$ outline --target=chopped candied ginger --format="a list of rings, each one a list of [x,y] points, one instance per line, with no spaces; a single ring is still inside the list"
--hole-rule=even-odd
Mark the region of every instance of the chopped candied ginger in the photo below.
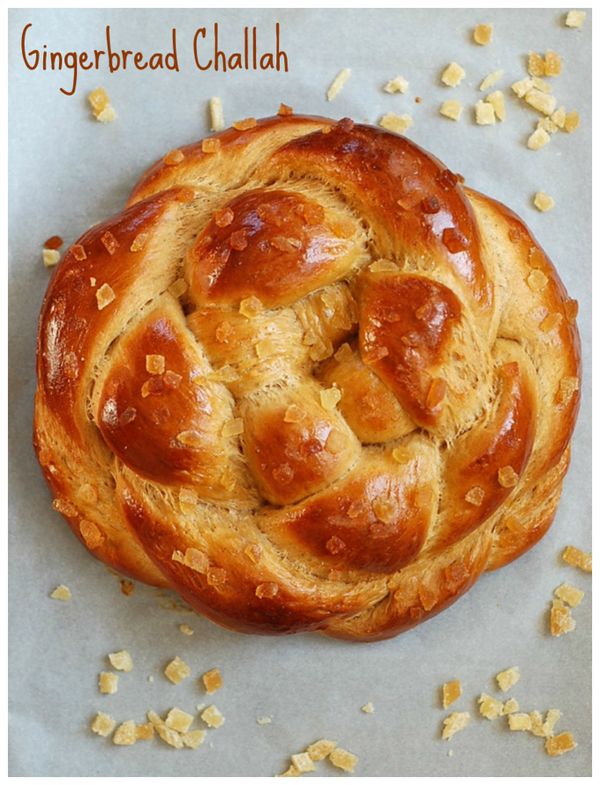
[[[531,731],[532,727],[532,723],[529,714],[516,712],[508,715],[508,724],[511,731]]]
[[[558,735],[548,738],[545,743],[545,748],[548,755],[553,756],[559,756],[574,749],[578,745],[570,732],[564,732]]]
[[[343,433],[336,429],[332,429],[329,434],[325,443],[326,450],[331,454],[336,455],[343,451],[346,445],[347,440]]]
[[[101,672],[99,675],[98,685],[100,693],[105,694],[115,694],[118,690],[118,682],[119,678],[118,674],[107,672]]]
[[[204,742],[206,735],[206,731],[202,729],[194,729],[181,734],[181,740],[185,746],[191,749],[196,749]]]
[[[542,91],[536,88],[532,88],[525,96],[525,101],[536,110],[548,116],[552,115],[556,108],[556,97]]]
[[[502,77],[505,71],[501,70],[496,70],[485,77],[482,81],[479,87],[479,91],[484,91],[488,89],[498,82]]]
[[[481,506],[485,497],[485,492],[482,488],[478,486],[474,486],[469,490],[465,496],[465,500],[470,504],[476,506]]]
[[[287,408],[284,415],[284,422],[291,423],[297,423],[302,421],[306,416],[306,412],[295,404],[290,404]]]
[[[574,546],[569,545],[564,549],[562,556],[563,561],[571,566],[574,566],[579,568],[586,572],[592,572],[592,553],[587,553]]]
[[[166,154],[163,158],[163,163],[168,166],[175,166],[183,162],[185,156],[182,150],[178,149],[173,149]]]
[[[111,232],[107,230],[101,237],[100,240],[109,254],[113,256],[119,246],[119,243]]]
[[[253,117],[249,117],[233,122],[232,127],[237,130],[242,131],[248,130],[256,127],[257,123],[256,119]]]
[[[518,474],[514,470],[512,466],[506,466],[499,469],[498,474],[498,482],[502,487],[507,488],[512,488],[516,486],[518,482],[519,478]]]
[[[476,44],[483,46],[487,45],[491,42],[493,33],[493,28],[491,24],[482,23],[477,25],[474,29],[473,34],[473,39]]]
[[[239,307],[239,313],[249,319],[255,317],[263,311],[263,305],[259,298],[253,295],[242,300]]]
[[[533,269],[527,278],[527,284],[530,289],[535,292],[540,291],[544,289],[548,282],[548,278],[541,270],[537,269]]]
[[[498,685],[502,692],[506,692],[516,684],[520,679],[521,675],[518,666],[514,666],[497,674],[496,679]]]
[[[388,112],[380,118],[379,125],[386,130],[399,134],[403,134],[414,124],[411,116],[407,114],[399,115],[392,112]]]
[[[97,302],[98,311],[102,310],[115,300],[116,296],[113,290],[108,283],[104,283],[96,292],[95,294]]]
[[[154,737],[154,727],[151,722],[146,723],[136,724],[136,736],[137,740],[148,740]]]
[[[112,740],[115,745],[126,746],[135,744],[137,740],[136,725],[133,720],[127,720],[120,725],[116,730],[113,736]]]
[[[329,755],[329,759],[332,764],[337,767],[348,773],[352,773],[354,770],[358,762],[358,757],[352,753],[340,747],[336,747]]]
[[[443,722],[442,739],[447,740],[451,739],[456,733],[465,729],[469,723],[470,719],[470,714],[467,712],[454,712],[444,719]]]
[[[180,563],[201,574],[206,574],[209,567],[209,560],[205,553],[195,548],[187,548],[184,554],[183,552],[177,550],[172,553],[171,560]]]
[[[88,98],[94,118],[100,122],[112,122],[116,117],[116,113],[105,90],[100,87],[92,91],[88,94]]]
[[[568,402],[579,388],[579,378],[574,376],[564,377],[560,380],[556,398],[558,403],[563,404]]]
[[[374,714],[375,712],[375,708],[372,702],[368,702],[368,703],[362,706],[361,709],[362,712],[368,714]]]
[[[201,149],[203,153],[209,154],[213,154],[219,152],[221,148],[221,141],[217,138],[208,138],[202,140],[201,145]]]
[[[202,674],[202,680],[207,693],[212,694],[221,688],[223,684],[222,676],[218,668],[214,668]]]
[[[193,721],[194,716],[174,706],[169,712],[165,720],[165,725],[173,730],[183,733],[188,731]]]
[[[165,676],[174,684],[178,684],[183,680],[191,675],[191,668],[182,660],[177,656],[165,667],[164,672]]]
[[[535,52],[530,52],[528,57],[527,68],[528,73],[532,76],[537,77],[543,77],[545,74],[544,59],[539,53]]]
[[[271,582],[265,582],[260,584],[256,587],[255,592],[256,596],[260,599],[269,599],[275,597],[279,591],[279,587],[277,583]]]
[[[553,637],[559,637],[574,630],[576,626],[576,622],[572,617],[570,608],[560,599],[556,599],[552,601],[550,613],[550,632]]]
[[[156,375],[163,374],[165,371],[165,358],[163,355],[153,354],[146,354],[146,371],[151,374]]]
[[[486,101],[478,100],[475,105],[475,120],[478,125],[491,125],[496,123],[496,116],[493,105]]]
[[[244,423],[243,419],[239,418],[234,419],[229,421],[224,424],[221,432],[223,437],[228,437],[240,435],[244,432]]]
[[[342,396],[341,391],[336,387],[320,390],[320,400],[323,408],[328,411],[334,411]]]
[[[580,121],[579,113],[577,111],[573,111],[566,114],[564,124],[564,129],[567,133],[571,133],[579,127]]]
[[[307,752],[300,752],[302,753],[292,754],[291,757],[292,766],[301,774],[315,770],[314,762],[308,754]]]
[[[337,746],[336,742],[328,739],[321,739],[307,746],[306,751],[313,761],[320,761],[325,759]]]
[[[225,722],[225,718],[220,711],[215,705],[209,705],[201,714],[202,719],[210,728],[218,728]]]
[[[389,524],[394,522],[398,514],[397,504],[391,499],[384,497],[375,498],[372,503],[373,512],[379,521]]]
[[[399,75],[388,81],[384,86],[383,89],[386,93],[393,94],[399,92],[403,94],[406,93],[409,87],[409,83],[403,76]]]
[[[183,623],[178,626],[181,633],[190,636],[194,634],[194,630],[186,623]]]
[[[53,267],[57,265],[60,259],[60,251],[53,249],[48,249],[44,248],[42,252],[42,256],[44,267],[49,268]]]
[[[65,585],[62,584],[58,586],[51,592],[50,597],[55,600],[64,601],[69,601],[72,596],[70,589]]]
[[[351,69],[347,68],[343,68],[336,76],[327,91],[326,96],[328,101],[332,101],[339,93],[343,88],[351,75]]]
[[[280,105],[278,109],[278,115],[281,116],[289,116],[293,114],[293,108],[290,106],[284,103],[280,103]]]
[[[450,87],[454,87],[458,86],[466,74],[465,70],[460,65],[455,62],[451,62],[444,70],[441,76],[442,83]]]
[[[548,313],[540,323],[539,327],[542,332],[546,333],[550,332],[555,329],[562,323],[563,317],[561,313]]]
[[[109,736],[115,728],[116,724],[115,720],[109,715],[102,712],[98,712],[95,717],[90,726],[92,731],[93,732],[103,737]]]
[[[446,709],[462,695],[462,686],[460,680],[453,680],[443,684],[442,691],[442,704],[444,709]]]
[[[185,514],[194,512],[197,506],[199,499],[198,495],[194,490],[186,488],[182,488],[179,492],[178,498],[180,510]]]
[[[533,201],[536,208],[541,212],[546,212],[552,209],[555,205],[554,199],[543,191],[538,191],[535,195]]]
[[[144,249],[147,243],[149,238],[149,234],[145,232],[139,232],[135,237],[132,242],[130,246],[130,252],[136,252],[140,251]]]
[[[586,12],[579,10],[571,10],[566,14],[565,21],[565,26],[572,28],[580,28],[584,24],[586,17]]]
[[[480,714],[488,720],[494,720],[503,715],[503,702],[485,693],[482,693],[478,699]]]
[[[529,137],[527,141],[527,147],[532,150],[535,151],[539,150],[549,142],[551,137],[543,128],[537,128]]]
[[[503,121],[506,119],[506,113],[504,95],[500,89],[489,94],[485,99],[486,102],[492,105],[495,115],[498,120]]]
[[[508,715],[519,711],[519,706],[518,701],[514,698],[509,698],[504,704],[502,708],[502,715]]]
[[[445,100],[440,107],[440,114],[454,121],[459,121],[463,110],[462,104],[456,100]]]
[[[185,447],[189,447],[191,449],[198,449],[202,447],[205,441],[201,433],[195,430],[187,430],[177,434],[176,439],[179,444]]]
[[[103,534],[94,522],[84,519],[79,522],[79,531],[87,547],[92,550],[96,549],[103,544],[105,538]]]
[[[221,131],[225,126],[222,101],[220,97],[212,97],[209,101],[210,125],[212,131]]]
[[[130,672],[133,668],[133,661],[128,651],[124,650],[111,653],[108,656],[111,666],[116,670],[126,672]]]

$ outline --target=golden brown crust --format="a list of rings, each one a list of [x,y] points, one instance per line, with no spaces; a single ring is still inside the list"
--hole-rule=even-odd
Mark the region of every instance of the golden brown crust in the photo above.
[[[141,178],[123,212],[86,233],[67,253],[52,278],[40,316],[34,442],[58,509],[94,555],[135,578],[176,589],[194,607],[222,625],[248,632],[279,633],[316,629],[344,638],[370,640],[391,636],[439,612],[466,591],[484,570],[503,566],[535,543],[550,526],[559,497],[579,402],[580,357],[573,307],[552,265],[522,222],[503,205],[462,186],[459,178],[409,140],[366,126],[287,114],[229,130],[166,157]]]

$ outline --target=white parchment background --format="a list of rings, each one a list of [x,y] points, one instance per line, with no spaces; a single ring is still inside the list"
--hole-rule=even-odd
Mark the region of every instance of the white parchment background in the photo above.
[[[582,32],[565,28],[559,11],[293,11],[238,11],[12,11],[9,26],[10,98],[10,529],[10,770],[12,775],[227,776],[271,775],[283,770],[288,755],[324,735],[359,754],[361,775],[590,775],[591,764],[591,579],[562,564],[558,555],[566,544],[591,546],[589,361],[590,357],[591,120],[591,14]],[[55,511],[30,446],[36,322],[48,278],[40,253],[43,240],[57,232],[70,244],[91,224],[120,210],[130,188],[148,165],[171,148],[196,140],[207,132],[206,101],[213,94],[223,98],[227,120],[272,114],[282,99],[299,111],[375,122],[384,111],[411,112],[415,122],[409,136],[465,176],[467,184],[503,201],[523,216],[550,255],[573,297],[578,297],[586,378],[571,467],[555,524],[544,540],[515,564],[482,578],[469,594],[441,616],[394,640],[368,645],[347,643],[312,635],[273,639],[229,633],[196,616],[164,609],[157,591],[140,585],[129,599],[120,593],[118,580],[82,548]],[[195,676],[212,667],[221,667],[226,685],[213,699],[227,720],[199,750],[175,752],[156,740],[121,749],[88,732],[89,720],[99,708],[119,719],[142,720],[148,707],[161,712],[175,705],[189,711],[207,699],[193,678],[175,687],[162,677],[162,667],[177,653],[191,665]],[[33,40],[57,50],[102,48],[104,25],[111,24],[114,46],[150,51],[168,46],[171,26],[178,29],[182,73],[82,73],[75,98],[58,93],[68,75],[26,71],[18,53],[21,29],[33,21]],[[541,152],[528,152],[525,143],[537,115],[517,101],[507,86],[525,75],[525,54],[549,48],[564,56],[564,73],[552,82],[560,102],[581,112],[582,125],[574,135],[557,134]],[[282,44],[290,57],[290,73],[201,73],[193,67],[191,44],[195,28],[220,21],[223,46],[238,48],[244,24],[253,25],[270,42],[275,18],[282,24]],[[546,757],[541,739],[508,731],[503,720],[491,723],[479,717],[474,698],[483,690],[495,694],[493,674],[517,663],[523,678],[512,692],[524,710],[560,708],[564,714],[558,729],[572,730],[580,746],[559,760]],[[553,589],[566,579],[586,590],[574,633],[556,640],[547,634],[547,612]],[[471,113],[482,77],[502,67],[508,119],[493,127],[475,127]],[[472,712],[471,726],[449,743],[440,741],[439,685],[448,678],[461,678],[465,695],[453,708]],[[106,666],[105,653],[127,647],[135,661],[133,673],[122,675],[116,696],[98,695],[96,674]],[[107,88],[119,115],[116,123],[104,127],[91,120],[84,96],[99,83]],[[453,59],[468,71],[463,84],[454,91],[439,85],[440,70]],[[333,104],[325,102],[325,89],[340,68],[352,67],[352,78]],[[452,96],[468,106],[460,124],[439,117],[440,102]],[[469,38],[474,23],[494,22],[494,44],[479,48]],[[532,194],[541,188],[556,197],[555,211],[542,215],[531,207]],[[408,95],[384,95],[381,84],[400,72],[411,82]],[[70,585],[74,599],[65,605],[46,598],[57,583]],[[194,627],[193,638],[177,631],[182,620]],[[368,700],[376,706],[372,717],[359,710]],[[255,719],[270,714],[273,724],[259,727]],[[321,764],[321,774],[339,774],[327,764]]]

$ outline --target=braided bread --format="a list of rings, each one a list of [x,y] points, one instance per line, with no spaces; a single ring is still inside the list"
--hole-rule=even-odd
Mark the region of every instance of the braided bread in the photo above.
[[[521,220],[501,204],[462,185],[462,179],[409,140],[371,127],[289,114],[240,124],[214,137],[170,153],[141,178],[122,213],[91,229],[67,252],[48,287],[39,324],[35,436],[38,457],[55,497],[54,505],[93,554],[127,576],[175,590],[198,611],[224,626],[247,632],[284,633],[315,629],[339,637],[368,640],[392,636],[439,612],[466,591],[484,571],[503,566],[534,544],[550,526],[560,496],[579,399],[580,362],[575,300],[570,300],[552,265]]]

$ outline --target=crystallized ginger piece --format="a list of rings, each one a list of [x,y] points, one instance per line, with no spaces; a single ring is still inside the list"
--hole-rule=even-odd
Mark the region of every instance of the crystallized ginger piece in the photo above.
[[[495,124],[496,118],[493,104],[479,100],[475,105],[475,120],[478,125],[488,125]]]
[[[557,599],[552,601],[550,613],[550,632],[553,637],[559,637],[575,629],[576,623],[571,614],[570,608],[561,601]]]
[[[475,506],[481,506],[482,502],[485,497],[485,492],[482,488],[478,486],[474,486],[469,490],[465,496],[465,501]]]
[[[320,761],[326,758],[337,746],[336,742],[328,739],[320,739],[307,747],[306,751],[313,761]]]
[[[514,470],[512,466],[506,466],[499,469],[498,474],[498,482],[502,487],[507,488],[511,488],[516,486],[518,482],[519,478],[518,474]]]
[[[70,589],[65,585],[61,584],[54,589],[51,593],[50,598],[61,601],[69,601],[72,596]]]
[[[352,753],[340,747],[336,747],[329,755],[329,759],[333,765],[349,773],[353,772],[358,762],[358,757]]]
[[[467,712],[454,712],[447,716],[443,721],[442,739],[448,740],[458,732],[464,729],[469,724],[470,718],[470,714]]]
[[[555,110],[557,101],[555,97],[536,88],[532,88],[525,96],[525,101],[536,110],[550,117]]]
[[[201,717],[204,722],[211,728],[218,728],[226,721],[220,710],[215,705],[211,705],[202,712]]]
[[[320,400],[323,408],[328,411],[334,411],[342,396],[341,391],[336,387],[320,390]]]
[[[379,123],[380,127],[397,134],[403,134],[414,124],[411,116],[407,114],[401,115],[392,112],[388,112],[380,118]]]
[[[135,744],[137,740],[136,725],[133,720],[129,720],[122,723],[116,730],[112,739],[112,740],[115,745],[128,746]]]
[[[298,772],[303,773],[313,771],[315,770],[315,766],[313,761],[306,751],[301,753],[293,754],[291,756],[292,765],[296,768]]]
[[[509,698],[504,704],[502,708],[502,714],[505,715],[511,714],[519,711],[519,706],[518,701],[514,698]]]
[[[563,583],[555,590],[554,595],[571,607],[577,607],[585,596],[583,591],[567,583]]]
[[[188,636],[190,636],[194,634],[194,630],[187,624],[183,623],[179,625],[179,630],[184,634]]]
[[[500,69],[493,72],[487,75],[482,81],[479,87],[479,91],[485,91],[494,85],[503,75],[504,71]]]
[[[465,70],[455,62],[451,62],[444,70],[441,76],[442,83],[448,86],[453,87],[458,86],[466,74]]]
[[[60,251],[53,249],[49,249],[43,248],[42,255],[44,267],[49,268],[53,267],[57,265],[60,259]]]
[[[337,75],[331,84],[326,94],[328,101],[332,101],[342,89],[348,80],[351,74],[351,69],[347,68],[343,68]]]
[[[565,26],[572,28],[580,28],[583,24],[585,20],[586,16],[586,12],[578,10],[571,10],[566,14],[565,21]]]
[[[485,693],[482,693],[478,699],[480,714],[488,720],[494,720],[501,716],[503,712],[503,702]]]
[[[191,749],[196,749],[204,742],[206,735],[206,731],[202,729],[194,729],[181,734],[181,740],[185,746]]]
[[[454,100],[448,100],[443,102],[440,108],[440,114],[450,119],[455,121],[459,121],[463,110],[462,104],[458,101]]]
[[[537,128],[529,137],[527,141],[527,147],[532,150],[536,151],[540,149],[547,144],[550,140],[550,135],[542,128]]]
[[[569,545],[565,549],[562,555],[562,559],[568,564],[579,568],[587,572],[592,572],[592,557],[591,553],[587,553],[574,546]],[[576,377],[564,377],[567,378],[571,378],[576,379]]]
[[[188,731],[193,721],[194,717],[190,714],[174,706],[169,712],[165,720],[165,725],[169,728],[178,732],[184,733]]]
[[[477,25],[474,29],[473,34],[473,39],[476,44],[483,46],[487,45],[492,41],[493,28],[491,24],[486,24],[482,23]]]
[[[573,111],[566,114],[565,119],[564,125],[564,129],[567,133],[571,133],[578,127],[580,123],[580,119],[578,111]]]
[[[545,68],[544,59],[538,52],[530,52],[528,57],[527,70],[530,75],[536,77],[543,77],[545,74]]]
[[[130,654],[125,650],[108,654],[108,658],[113,668],[118,671],[129,672],[133,669],[133,662]]]
[[[572,734],[569,732],[564,732],[556,736],[548,738],[545,744],[545,748],[548,755],[553,756],[559,756],[574,749],[577,745]]]
[[[538,191],[535,195],[533,201],[536,208],[541,212],[546,212],[550,210],[554,207],[555,203],[553,198],[542,191]]]
[[[375,708],[372,702],[368,702],[368,703],[362,706],[361,709],[362,712],[368,714],[374,714],[375,712]]]
[[[210,122],[211,131],[219,131],[223,129],[225,125],[223,111],[222,101],[220,97],[212,97],[209,102]]]
[[[116,725],[116,721],[109,715],[102,712],[98,712],[91,724],[91,730],[95,733],[106,738],[113,731]]]
[[[183,680],[191,675],[191,668],[177,655],[165,668],[164,673],[167,678],[174,684],[178,684]]]
[[[508,723],[511,731],[530,731],[532,727],[532,723],[529,714],[525,713],[513,713],[508,715]]]
[[[102,310],[115,300],[116,296],[113,290],[108,283],[104,283],[96,292],[96,297],[98,310],[101,311]]]
[[[218,668],[213,668],[203,674],[202,679],[206,692],[210,694],[215,692],[222,687],[223,682],[221,674]]]
[[[99,675],[99,683],[98,681],[99,691],[103,694],[115,694],[118,690],[118,674],[107,672],[101,672]]]
[[[444,709],[446,709],[462,695],[462,686],[460,680],[453,680],[443,684],[442,691],[442,704]]]
[[[384,91],[391,94],[399,92],[403,94],[408,90],[409,86],[409,82],[402,76],[399,75],[394,78],[388,81],[383,88]]]
[[[489,94],[485,99],[486,102],[492,105],[497,119],[503,122],[506,118],[506,112],[504,99],[504,95],[500,89]]]
[[[163,355],[153,354],[147,354],[145,359],[146,367],[146,371],[151,374],[155,375],[159,375],[165,373],[165,358]]]
[[[497,674],[496,679],[498,685],[502,692],[506,692],[520,680],[521,675],[518,666],[514,666]]]

